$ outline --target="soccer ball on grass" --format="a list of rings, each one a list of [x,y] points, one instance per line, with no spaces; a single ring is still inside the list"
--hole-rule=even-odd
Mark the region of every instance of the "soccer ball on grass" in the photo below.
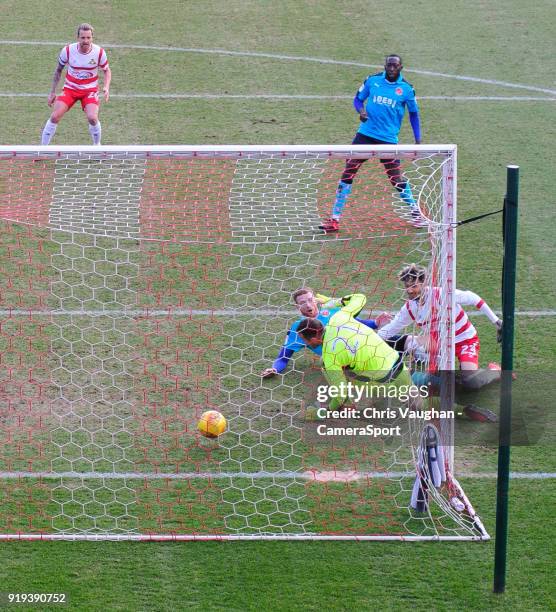
[[[208,438],[216,438],[222,434],[226,429],[227,422],[224,416],[219,412],[215,410],[208,410],[203,413],[200,418],[197,425],[198,429],[202,435]]]

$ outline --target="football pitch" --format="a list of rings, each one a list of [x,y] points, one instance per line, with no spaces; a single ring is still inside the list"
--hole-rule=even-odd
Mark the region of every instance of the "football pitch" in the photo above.
[[[544,415],[554,410],[549,383],[556,341],[554,223],[552,212],[554,157],[550,132],[556,100],[551,24],[556,17],[553,3],[545,1],[529,7],[517,2],[408,3],[395,8],[385,3],[289,2],[104,2],[78,17],[75,2],[1,1],[3,15],[0,102],[0,144],[35,144],[48,114],[46,97],[60,46],[73,40],[76,23],[83,19],[95,25],[96,41],[107,49],[113,73],[112,100],[102,106],[103,144],[349,144],[357,126],[351,100],[363,77],[378,70],[387,51],[403,55],[406,77],[415,87],[420,103],[424,142],[458,144],[458,217],[462,219],[500,208],[505,188],[505,166],[511,162],[521,167],[521,182],[515,367],[520,377],[546,382]],[[556,605],[553,580],[554,426],[550,424],[536,443],[512,448],[512,471],[520,475],[511,481],[508,592],[503,596],[492,595],[493,543],[240,542],[225,543],[5,542],[0,547],[0,589],[15,592],[64,592],[75,609],[320,609],[418,609],[483,608],[550,609]],[[499,215],[460,227],[458,233],[457,286],[474,290],[500,311],[501,232]],[[456,447],[456,465],[465,489],[489,531],[494,534],[496,452],[491,446]],[[90,144],[83,114],[74,108],[62,121],[53,144]],[[491,325],[474,318],[481,338],[481,361],[500,360]],[[179,267],[201,255],[192,251],[172,253],[172,296],[180,293]],[[33,494],[24,491],[14,511],[41,509],[40,486]],[[36,334],[32,354],[41,354],[52,335],[48,330]],[[3,271],[6,277],[33,275],[33,271],[21,266]],[[2,250],[26,240],[6,233],[2,238]],[[137,335],[142,342],[151,335],[148,322],[139,323]],[[166,457],[148,457],[151,464],[164,471]],[[400,142],[413,142],[407,118]],[[214,296],[226,294],[217,273],[210,288],[219,287]],[[155,377],[164,360],[153,357],[150,372]],[[157,268],[152,266],[152,290],[143,299],[156,294]],[[146,489],[144,505],[151,510],[157,502]],[[227,256],[216,247],[209,253],[215,262]],[[259,354],[261,368],[274,349]],[[156,513],[147,513],[141,520],[156,522]],[[214,511],[210,490],[204,503]],[[211,526],[211,512],[200,521]],[[57,321],[58,327],[70,327],[70,321]],[[276,321],[276,336],[285,323]],[[162,336],[172,339],[170,328]]]

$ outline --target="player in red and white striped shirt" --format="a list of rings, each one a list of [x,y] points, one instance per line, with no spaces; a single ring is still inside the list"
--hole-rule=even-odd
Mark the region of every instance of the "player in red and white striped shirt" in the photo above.
[[[496,327],[500,334],[502,327],[502,322],[483,299],[473,292],[455,289],[456,310],[455,327],[455,352],[460,364],[461,374],[461,383],[465,386],[472,388],[478,388],[499,378],[500,374],[491,363],[492,370],[479,372],[479,356],[480,344],[476,329],[472,324],[462,306],[474,306],[484,314]],[[438,303],[440,289],[436,287],[430,289],[425,286],[426,272],[424,268],[415,264],[411,264],[400,271],[399,278],[404,285],[408,299],[391,322],[380,329],[377,333],[386,340],[398,334],[406,327],[413,324],[422,329],[425,334],[430,333],[431,321],[434,316],[434,305]],[[406,348],[416,348],[415,339],[409,335],[406,344]]]
[[[98,78],[99,67],[104,73],[103,93],[105,101],[109,101],[109,91],[111,79],[111,74],[106,53],[102,48],[93,43],[94,30],[90,24],[84,23],[78,26],[77,35],[77,43],[66,45],[61,51],[58,58],[58,63],[53,78],[52,87],[48,97],[48,106],[54,105],[54,109],[43,130],[41,140],[41,144],[45,145],[49,144],[63,115],[79,100],[86,115],[93,144],[100,145],[101,139],[101,126],[98,116],[99,111]],[[67,69],[62,93],[56,98],[56,89],[61,77],[63,69]]]

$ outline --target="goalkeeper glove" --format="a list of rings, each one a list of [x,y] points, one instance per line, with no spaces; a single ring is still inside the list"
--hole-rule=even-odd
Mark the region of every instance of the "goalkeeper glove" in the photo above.
[[[344,307],[351,303],[352,298],[355,298],[356,301],[353,303],[358,306],[360,305],[359,309],[355,311],[351,311],[351,316],[357,318],[360,314],[364,307],[366,303],[366,298],[364,295],[355,293],[357,294],[350,294],[345,296],[341,298],[340,303]],[[357,301],[359,299],[359,304]]]
[[[315,294],[315,299],[318,304],[324,306],[330,307],[334,307],[338,305],[339,300],[334,298],[318,293]]]

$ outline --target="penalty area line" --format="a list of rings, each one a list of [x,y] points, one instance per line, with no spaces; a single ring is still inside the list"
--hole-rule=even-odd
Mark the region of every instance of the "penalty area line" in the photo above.
[[[382,69],[383,65],[344,60],[338,60],[308,56],[296,56],[261,52],[243,51],[235,51],[215,48],[211,49],[149,45],[121,44],[115,44],[105,43],[104,47],[110,49],[128,49],[149,50],[167,52],[191,53],[230,56],[276,59],[282,61],[296,61],[343,66],[352,66],[364,68],[375,68]],[[404,72],[436,77],[466,81],[510,88],[520,89],[545,93],[556,96],[556,90],[529,85],[462,75],[453,75],[440,72],[418,69],[405,69]],[[19,40],[0,40],[0,45],[51,46],[64,47],[68,42]]]
[[[378,471],[368,472],[346,471],[338,470],[322,472],[309,470],[301,472],[288,471],[282,472],[269,472],[265,471],[251,472],[186,472],[182,473],[134,472],[80,472],[70,471],[57,473],[46,471],[33,472],[29,471],[0,471],[0,480],[29,479],[79,479],[88,480],[92,479],[113,480],[211,480],[241,478],[246,479],[298,480],[324,482],[333,481],[341,482],[372,479],[391,479],[396,480],[415,477],[415,472],[409,471],[401,472],[382,472]],[[556,479],[556,472],[510,472],[510,478],[516,480],[545,480]],[[456,475],[460,478],[487,479],[496,479],[498,475],[494,472],[474,473],[461,472]]]
[[[231,309],[189,309],[185,308],[165,309],[137,308],[133,309],[109,309],[103,310],[99,309],[93,310],[82,309],[68,310],[50,310],[0,309],[0,317],[44,317],[83,316],[98,317],[102,316],[138,318],[163,317],[183,317],[200,316],[223,317],[288,317],[299,316],[298,311],[292,309],[266,308],[260,308],[251,310]],[[515,316],[535,318],[556,316],[556,310],[517,310]],[[468,316],[475,317],[482,316],[481,312],[469,311]],[[394,316],[399,311],[385,311]],[[495,310],[495,314],[502,315],[501,311]]]
[[[228,99],[251,100],[281,100],[285,101],[294,100],[323,100],[340,101],[351,100],[352,96],[341,95],[281,94],[272,93],[264,94],[250,94],[188,93],[161,93],[157,94],[143,93],[114,93],[109,97],[119,99],[149,99],[170,100],[193,99]],[[518,96],[425,96],[419,96],[419,100],[464,102],[471,101],[518,102],[556,102],[556,97]],[[15,92],[0,92],[0,98],[45,98],[45,93]]]

